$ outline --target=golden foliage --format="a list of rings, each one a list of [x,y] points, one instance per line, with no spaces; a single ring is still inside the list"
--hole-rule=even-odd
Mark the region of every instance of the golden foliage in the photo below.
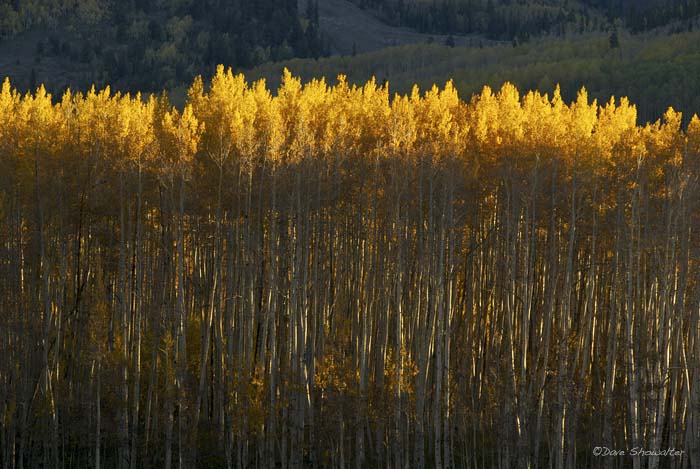
[[[437,160],[447,157],[461,161],[471,178],[505,164],[521,170],[556,161],[602,176],[621,164],[626,167],[650,151],[670,164],[680,166],[685,154],[699,152],[698,119],[692,119],[686,138],[681,114],[669,109],[661,122],[639,127],[636,109],[626,98],[612,98],[600,107],[582,87],[574,103],[563,103],[558,86],[551,97],[533,90],[521,96],[516,87],[506,82],[497,93],[486,87],[467,103],[460,99],[451,81],[442,88],[434,86],[423,94],[415,86],[410,94],[389,97],[388,84],[378,85],[373,78],[361,87],[349,85],[342,74],[332,86],[322,78],[305,83],[285,70],[279,90],[273,95],[262,80],[249,85],[245,77],[219,65],[209,87],[198,76],[190,87],[187,103],[182,111],[171,106],[165,93],[160,98],[112,94],[109,88],[74,94],[69,90],[56,105],[42,86],[33,94],[20,96],[6,79],[0,91],[0,135],[3,146],[17,147],[24,155],[55,155],[63,146],[84,157],[99,158],[116,167],[153,168],[164,183],[171,184],[176,178],[190,179],[198,155],[207,156],[221,170],[232,164],[288,164],[308,158],[347,157],[364,159],[429,157]]]

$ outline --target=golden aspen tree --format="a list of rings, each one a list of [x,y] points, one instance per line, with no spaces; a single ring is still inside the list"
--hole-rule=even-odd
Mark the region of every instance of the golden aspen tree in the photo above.
[[[184,433],[188,425],[195,424],[188,419],[187,392],[186,382],[187,376],[187,348],[186,339],[187,311],[185,293],[185,232],[187,228],[185,216],[185,197],[186,183],[192,176],[194,158],[205,125],[198,121],[193,112],[192,106],[188,104],[181,113],[175,108],[165,112],[162,118],[162,138],[159,159],[161,176],[170,188],[172,208],[177,207],[178,215],[176,230],[176,271],[175,282],[176,314],[174,318],[175,344],[176,381],[178,420],[178,465],[189,463],[190,454],[186,452],[187,444]],[[176,186],[178,197],[177,203],[175,199]]]
[[[56,350],[52,356],[50,343],[55,336],[55,332],[60,326],[59,303],[52,298],[51,289],[58,262],[54,253],[56,248],[51,244],[54,209],[57,193],[56,186],[51,183],[51,175],[58,167],[57,157],[64,142],[65,124],[52,102],[52,96],[46,92],[44,87],[40,86],[33,95],[27,93],[21,100],[19,112],[26,125],[20,147],[26,168],[33,178],[33,184],[28,184],[33,190],[35,243],[37,255],[35,276],[36,280],[35,290],[40,316],[37,329],[41,331],[39,342],[42,351],[40,379],[41,394],[37,398],[45,400],[45,407],[48,411],[48,421],[44,422],[51,430],[51,457],[54,463],[58,463],[58,408],[61,396],[57,394],[57,382],[56,368],[52,365],[58,358]]]
[[[470,136],[469,140],[471,144],[470,152],[474,154],[474,163],[478,169],[482,167],[487,170],[497,164],[497,152],[499,144],[497,133],[497,129],[500,121],[497,101],[490,87],[485,86],[480,94],[476,94],[472,97],[469,108],[468,119],[470,122]]]
[[[204,128],[201,145],[211,161],[215,164],[218,175],[218,184],[216,188],[216,213],[217,265],[221,265],[223,257],[223,231],[222,222],[224,218],[223,199],[224,178],[228,168],[233,166],[232,156],[238,153],[237,142],[241,137],[241,132],[244,127],[239,107],[248,86],[241,74],[234,76],[231,69],[218,66],[209,90],[205,95],[201,77],[197,77],[188,93],[188,100],[197,118],[203,122]],[[201,404],[204,392],[210,336],[214,319],[215,311],[219,311],[212,301],[206,319],[202,324],[204,339],[201,347],[199,383],[194,412],[194,425],[199,426]],[[222,407],[225,403],[223,376],[227,374],[222,361],[217,369],[222,376],[219,390]],[[212,298],[216,297],[217,291],[216,285],[220,283],[223,272],[216,268],[212,284]],[[240,158],[234,162],[238,169],[237,190],[240,190],[241,163]],[[204,180],[199,184],[206,185]]]

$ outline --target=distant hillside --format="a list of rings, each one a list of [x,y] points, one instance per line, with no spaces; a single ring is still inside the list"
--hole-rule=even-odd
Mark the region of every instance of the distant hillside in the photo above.
[[[658,116],[669,103],[682,108],[696,108],[699,93],[697,61],[698,38],[695,34],[699,0],[371,0],[44,0],[0,0],[0,76],[9,76],[15,86],[24,91],[44,82],[55,95],[67,88],[86,89],[93,83],[100,87],[109,84],[116,90],[150,92],[168,88],[177,103],[196,74],[211,75],[217,63],[277,79],[285,65],[306,76],[345,74],[360,82],[374,75],[390,81],[394,89],[405,91],[414,81],[426,85],[453,77],[462,94],[471,94],[486,84],[497,86],[508,79],[522,88],[551,89],[558,81],[570,96],[584,83],[596,96],[627,94],[640,105],[642,116]],[[627,32],[654,28],[653,32],[631,35]],[[331,53],[348,56],[316,60]]]
[[[413,27],[422,32],[442,34],[483,34],[492,39],[524,40],[547,33],[561,35],[573,32],[595,31],[623,25],[635,32],[645,31],[675,22],[687,22],[700,13],[700,0],[352,0],[357,6],[373,11],[387,24]]]
[[[611,18],[621,18],[629,29],[635,32],[641,32],[667,25],[671,23],[687,23],[700,14],[700,0],[581,0],[586,4],[600,8]]]
[[[318,57],[325,52],[317,21],[300,15],[296,0],[264,0],[233,2],[225,0],[57,0],[38,2],[11,0],[0,0],[0,72],[11,77],[20,88],[31,88],[35,83],[45,82],[55,90],[68,86],[79,88],[95,83],[99,86],[109,83],[117,89],[150,91],[176,87],[191,80],[196,74],[210,74],[218,62],[237,67],[251,67],[267,61],[299,57]]]
[[[687,117],[700,110],[700,32],[669,35],[653,34],[638,35],[620,34],[616,44],[611,44],[612,35],[607,33],[590,33],[565,39],[542,38],[519,46],[503,45],[479,48],[449,47],[439,44],[408,45],[356,56],[332,57],[316,60],[296,59],[257,67],[248,74],[249,78],[267,78],[272,86],[276,86],[284,66],[306,79],[319,76],[333,77],[345,73],[351,83],[361,83],[375,75],[379,82],[389,80],[391,92],[407,93],[415,81],[423,90],[435,83],[443,84],[451,78],[462,96],[466,99],[485,85],[498,89],[506,80],[515,83],[520,90],[537,89],[551,92],[557,83],[561,84],[562,92],[566,99],[574,99],[581,86],[585,86],[592,97],[607,99],[610,95],[627,96],[640,107],[639,119],[653,121],[660,117],[669,105],[685,112]]]
[[[311,15],[317,16],[320,30],[327,39],[332,53],[351,55],[379,50],[383,48],[409,44],[433,42],[443,44],[451,44],[459,46],[477,46],[492,43],[482,35],[473,34],[465,35],[434,34],[422,32],[408,27],[394,26],[382,21],[371,11],[362,9],[350,1],[346,0],[299,0],[300,10],[312,12]]]

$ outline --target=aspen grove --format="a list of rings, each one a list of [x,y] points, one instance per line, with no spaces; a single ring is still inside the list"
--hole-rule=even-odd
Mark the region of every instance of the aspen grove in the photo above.
[[[0,93],[0,460],[4,468],[45,467],[399,467],[699,467],[700,447],[700,118],[688,122],[670,108],[659,122],[639,125],[634,107],[626,99],[590,102],[583,88],[574,103],[533,91],[522,95],[509,83],[461,101],[451,83],[405,96],[390,96],[388,85],[350,86],[342,75],[333,86],[321,79],[304,83],[287,72],[274,95],[262,81],[252,83],[220,66],[209,85],[197,77],[182,108],[171,106],[166,95],[148,98],[94,90],[53,98],[42,88],[22,96],[6,80]],[[684,450],[680,457],[595,458],[592,447]]]

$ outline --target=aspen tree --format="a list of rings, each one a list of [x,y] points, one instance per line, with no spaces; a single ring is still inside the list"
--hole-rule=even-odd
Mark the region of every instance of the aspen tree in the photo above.
[[[184,454],[187,446],[183,433],[186,425],[192,424],[186,420],[188,413],[186,395],[186,371],[187,355],[186,332],[187,313],[185,303],[185,247],[185,183],[191,176],[193,157],[196,152],[204,125],[196,120],[191,106],[187,105],[181,114],[176,108],[164,113],[162,123],[163,141],[160,155],[162,173],[170,187],[172,206],[175,207],[174,192],[177,184],[178,202],[177,200],[178,214],[176,231],[177,258],[175,279],[176,283],[175,350],[177,402],[178,416],[178,467],[188,464],[188,454]]]

